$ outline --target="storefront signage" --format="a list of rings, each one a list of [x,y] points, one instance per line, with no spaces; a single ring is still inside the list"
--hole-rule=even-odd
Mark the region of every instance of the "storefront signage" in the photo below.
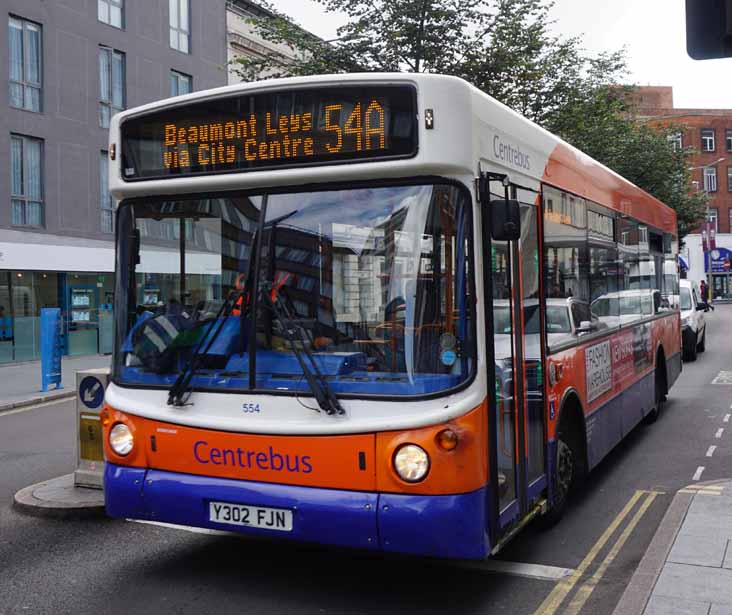
[[[732,250],[720,247],[709,252],[705,253],[705,271],[716,273],[726,273],[732,270]]]

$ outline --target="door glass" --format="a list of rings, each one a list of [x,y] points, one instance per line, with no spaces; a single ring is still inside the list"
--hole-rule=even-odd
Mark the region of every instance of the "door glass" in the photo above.
[[[491,245],[491,264],[493,295],[493,333],[495,368],[496,410],[496,436],[495,440],[498,478],[499,514],[516,499],[515,444],[515,406],[514,389],[513,308],[510,249],[510,243],[493,241]]]
[[[521,204],[521,234],[520,247],[521,290],[523,321],[523,362],[526,424],[527,458],[527,484],[529,485],[544,474],[543,384],[539,279],[539,255],[536,205]],[[532,195],[528,194],[522,201],[530,199]]]

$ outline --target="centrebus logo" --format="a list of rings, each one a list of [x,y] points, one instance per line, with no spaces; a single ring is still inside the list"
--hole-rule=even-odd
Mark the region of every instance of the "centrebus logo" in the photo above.
[[[531,170],[531,162],[529,154],[525,153],[519,146],[515,146],[509,143],[502,141],[500,135],[495,135],[493,139],[493,145],[494,155],[497,159],[514,166],[527,170]]]
[[[267,471],[310,474],[313,470],[310,455],[284,454],[276,452],[273,447],[269,446],[267,451],[261,451],[247,450],[240,448],[233,449],[210,446],[208,442],[200,440],[193,445],[193,456],[198,463],[204,465],[212,464],[218,466],[239,467],[245,469],[257,469]]]

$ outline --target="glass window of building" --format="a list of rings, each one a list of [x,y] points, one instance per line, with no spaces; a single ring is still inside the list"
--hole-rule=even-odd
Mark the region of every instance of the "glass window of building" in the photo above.
[[[124,18],[124,0],[97,0],[98,4],[98,17],[99,21],[118,28],[123,28]]]
[[[732,193],[732,166],[728,166],[727,169],[727,190]]]
[[[672,134],[667,137],[669,143],[674,151],[680,151],[683,149],[682,132],[678,132],[673,134]]]
[[[715,133],[714,129],[701,129],[701,137],[702,151],[709,152],[715,151]]]
[[[125,108],[126,89],[125,84],[125,53],[104,46],[100,46],[99,51],[100,108],[99,113],[100,126],[108,129],[111,116]]]
[[[35,112],[41,112],[42,72],[42,30],[40,25],[10,16],[9,21],[8,33],[9,49],[9,102],[11,106]]]
[[[44,225],[43,186],[43,167],[42,163],[43,145],[41,140],[18,135],[11,135],[11,223],[16,226],[33,226],[40,227]]]
[[[189,53],[190,49],[190,21],[189,0],[169,0],[170,26],[170,47],[184,53]]]
[[[114,233],[114,214],[112,200],[109,188],[108,177],[109,173],[108,152],[101,150],[99,162],[100,192],[101,229],[103,233]]]
[[[707,192],[717,192],[717,171],[715,167],[704,167],[704,190]]]
[[[712,229],[717,233],[719,229],[718,228],[718,219],[719,217],[718,208],[711,207],[707,209],[707,219]]]
[[[170,96],[173,97],[190,93],[192,90],[192,76],[172,70],[171,69],[170,78]]]

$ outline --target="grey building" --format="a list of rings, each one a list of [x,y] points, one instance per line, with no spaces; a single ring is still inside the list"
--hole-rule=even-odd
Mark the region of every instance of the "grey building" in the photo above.
[[[119,110],[184,93],[227,84],[226,0],[0,0],[0,11],[6,20],[0,47],[0,82],[4,85],[0,99],[0,221],[0,362],[28,360],[39,357],[39,314],[42,307],[62,307],[65,352],[73,355],[111,351],[111,311],[114,263],[113,206],[106,185],[108,129],[109,117]]]

